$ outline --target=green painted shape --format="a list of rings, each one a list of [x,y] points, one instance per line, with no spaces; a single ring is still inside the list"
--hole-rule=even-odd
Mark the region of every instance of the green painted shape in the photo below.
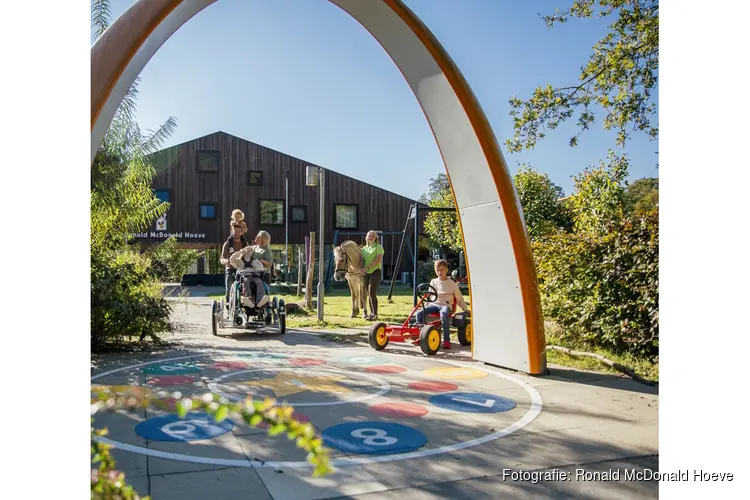
[[[193,363],[170,363],[166,362],[161,364],[150,365],[143,368],[144,373],[148,374],[171,375],[184,374],[200,372],[202,370]]]

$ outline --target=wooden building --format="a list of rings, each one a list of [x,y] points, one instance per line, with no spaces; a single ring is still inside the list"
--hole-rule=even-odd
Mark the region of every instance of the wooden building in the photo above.
[[[207,249],[222,245],[228,236],[231,211],[238,208],[244,212],[250,238],[262,229],[271,233],[272,245],[301,245],[312,231],[319,239],[319,187],[306,187],[306,167],[313,164],[223,132],[218,132],[157,152],[151,159],[157,171],[152,187],[159,198],[171,204],[168,214],[147,231],[136,235],[137,240],[154,243],[175,233],[181,248]],[[410,207],[415,201],[331,170],[325,169],[325,244],[331,244],[335,230],[343,232],[365,232],[369,230],[401,233]],[[398,253],[398,238],[383,242],[387,252]],[[410,271],[409,257],[405,256],[402,270]],[[288,181],[288,208],[285,203],[286,178]],[[288,240],[285,240],[286,218],[289,217]],[[397,255],[387,255],[386,262],[395,261]],[[350,237],[361,243],[364,236]]]

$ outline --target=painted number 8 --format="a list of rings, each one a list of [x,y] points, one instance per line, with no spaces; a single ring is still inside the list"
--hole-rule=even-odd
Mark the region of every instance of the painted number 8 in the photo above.
[[[351,432],[351,436],[362,439],[364,444],[380,446],[392,445],[398,441],[396,438],[391,437],[387,437],[387,431],[380,429],[365,428],[363,429],[359,429]]]

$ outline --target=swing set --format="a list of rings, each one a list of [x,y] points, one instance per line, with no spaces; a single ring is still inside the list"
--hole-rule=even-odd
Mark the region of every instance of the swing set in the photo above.
[[[418,249],[419,228],[418,223],[420,212],[451,212],[455,213],[456,209],[451,207],[436,207],[420,206],[418,202],[410,205],[403,232],[388,232],[376,231],[382,246],[384,236],[390,236],[392,244],[396,236],[402,236],[395,264],[393,262],[393,252],[389,252],[391,274],[387,301],[393,304],[392,297],[393,289],[398,276],[405,247],[407,247],[413,263],[412,273],[413,295],[413,307],[417,304],[418,285],[417,281]],[[333,240],[333,247],[340,243],[340,237],[364,237],[367,232],[343,232],[335,230]],[[325,285],[325,290],[330,293],[334,259],[332,251],[326,268]],[[415,220],[413,247],[406,235],[411,219]]]

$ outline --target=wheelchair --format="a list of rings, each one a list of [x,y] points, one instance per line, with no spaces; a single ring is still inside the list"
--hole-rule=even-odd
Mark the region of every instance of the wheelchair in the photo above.
[[[241,291],[242,281],[249,278],[243,271],[238,271],[234,281],[230,288],[228,304],[223,296],[219,301],[214,300],[212,304],[212,332],[214,336],[218,336],[220,330],[227,328],[234,328],[249,329],[257,331],[270,329],[276,330],[282,335],[286,333],[286,312],[284,300],[274,296],[264,305],[260,307],[249,307],[241,303]],[[263,286],[267,296],[271,297],[269,285],[264,281]]]

